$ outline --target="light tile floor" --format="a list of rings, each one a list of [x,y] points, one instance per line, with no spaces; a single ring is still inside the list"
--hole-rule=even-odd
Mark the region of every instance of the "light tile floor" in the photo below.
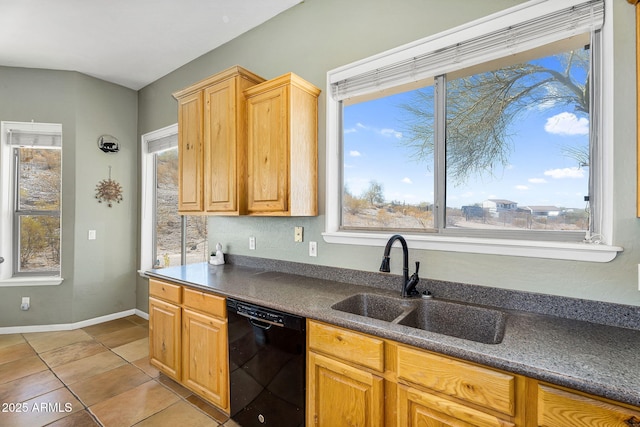
[[[123,427],[133,426],[240,427],[215,408],[158,371],[148,363],[148,321],[137,316],[128,317],[72,331],[0,335],[0,427],[34,427],[41,426],[64,427],[116,426]]]

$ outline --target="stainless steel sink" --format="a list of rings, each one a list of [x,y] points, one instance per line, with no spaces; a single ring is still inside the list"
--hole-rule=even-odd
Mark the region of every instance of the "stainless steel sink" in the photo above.
[[[507,314],[499,310],[434,299],[432,300],[421,300],[416,309],[398,321],[398,324],[433,332],[487,344],[500,344],[504,336]]]
[[[364,293],[351,296],[331,306],[335,310],[436,333],[488,344],[500,344],[504,336],[507,314],[495,309],[435,299],[411,299],[368,293]]]
[[[331,306],[332,309],[375,319],[391,322],[411,310],[415,309],[415,304],[410,300],[388,296],[368,293],[363,293],[351,296]]]

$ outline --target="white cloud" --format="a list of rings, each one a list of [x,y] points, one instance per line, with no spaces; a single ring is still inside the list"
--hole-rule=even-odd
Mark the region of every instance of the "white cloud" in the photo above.
[[[523,190],[527,190],[530,188],[524,185],[517,185],[514,187],[518,190],[525,191]]]
[[[589,121],[585,118],[578,118],[575,114],[567,112],[563,112],[547,119],[545,126],[545,131],[552,134],[565,135],[588,135],[589,131]]]
[[[354,157],[360,157],[361,155],[362,154],[358,151],[356,150],[352,150],[350,151],[349,152],[349,156]]]
[[[379,133],[384,136],[392,136],[398,139],[401,139],[402,137],[402,133],[394,130],[394,129],[385,128],[380,130]]]
[[[343,132],[346,134],[353,133],[357,132],[357,129],[353,128],[348,128],[350,129],[345,129]]]
[[[544,174],[545,176],[549,176],[555,179],[570,178],[584,178],[584,170],[579,168],[563,168],[561,169],[553,169],[545,171]]]
[[[548,182],[543,178],[531,178],[527,181],[533,184],[544,184]]]
[[[412,184],[412,180],[408,177],[406,177],[402,179],[402,182],[408,184]]]
[[[370,128],[366,126],[359,122],[356,125],[356,127],[363,129],[368,129]]]

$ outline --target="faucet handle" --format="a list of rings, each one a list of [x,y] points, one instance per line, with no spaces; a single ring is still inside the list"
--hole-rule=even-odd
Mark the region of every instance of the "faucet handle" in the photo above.
[[[415,274],[417,275],[419,270],[420,264],[421,263],[417,261],[415,262],[416,266]]]

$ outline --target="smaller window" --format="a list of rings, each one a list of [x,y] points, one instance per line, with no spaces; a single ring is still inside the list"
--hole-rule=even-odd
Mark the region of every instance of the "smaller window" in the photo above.
[[[3,220],[0,229],[1,245],[4,262],[0,264],[0,279],[40,276],[61,277],[61,203],[62,129],[60,124],[24,123],[16,122],[2,122],[2,140],[0,150],[2,158],[2,196],[1,203]]]
[[[207,219],[205,216],[181,216],[178,212],[178,163],[177,124],[143,135],[142,140],[143,157],[142,162],[142,200],[143,198],[141,233],[141,270],[202,262],[206,262],[208,258]]]

